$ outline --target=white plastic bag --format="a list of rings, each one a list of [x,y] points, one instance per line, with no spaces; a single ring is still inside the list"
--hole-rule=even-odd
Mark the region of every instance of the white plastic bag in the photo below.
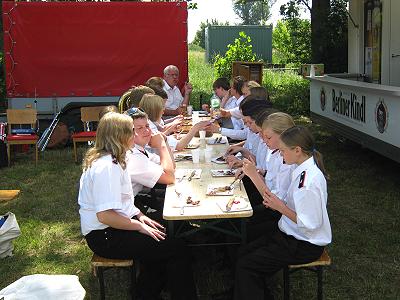
[[[86,293],[84,289],[80,284],[78,276],[74,275],[55,275],[35,274],[33,275],[25,276],[16,281],[0,291],[0,300],[3,296],[5,300],[44,300],[42,299],[50,300],[54,299],[59,300],[80,300],[84,299]]]
[[[12,256],[12,252],[14,248],[12,242],[14,239],[18,237],[21,233],[20,229],[17,222],[16,218],[14,214],[10,212],[9,212],[3,216],[0,216],[0,218],[3,217],[7,217],[6,221],[4,223],[0,228],[0,258],[3,258],[8,256]]]

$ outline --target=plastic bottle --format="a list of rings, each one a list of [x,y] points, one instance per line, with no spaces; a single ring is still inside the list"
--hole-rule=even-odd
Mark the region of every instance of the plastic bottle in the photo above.
[[[214,94],[213,95],[210,100],[211,107],[214,111],[219,109],[220,105],[220,100],[218,96]]]

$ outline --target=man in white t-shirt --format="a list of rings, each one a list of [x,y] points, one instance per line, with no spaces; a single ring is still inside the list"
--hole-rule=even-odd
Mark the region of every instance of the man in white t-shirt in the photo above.
[[[182,96],[181,92],[178,87],[179,77],[179,71],[177,67],[173,65],[168,65],[164,70],[164,81],[163,79],[164,84],[163,88],[166,92],[168,96],[168,101],[167,99],[164,115],[178,115],[182,113],[180,107],[189,105],[190,96],[192,91],[192,86],[190,83],[186,82],[184,86],[184,95]]]
[[[131,180],[132,187],[135,198],[136,199],[137,194],[145,188],[153,188],[157,183],[162,184],[172,184],[175,180],[175,164],[172,155],[163,135],[161,133],[153,134],[148,123],[147,114],[138,109],[134,113],[131,108],[130,112],[134,125],[134,145],[127,153],[127,167]],[[146,151],[145,146],[148,145],[157,150],[158,155],[150,152]],[[149,203],[150,206],[157,209],[161,209],[163,203]],[[156,199],[152,199],[149,201],[156,201]]]

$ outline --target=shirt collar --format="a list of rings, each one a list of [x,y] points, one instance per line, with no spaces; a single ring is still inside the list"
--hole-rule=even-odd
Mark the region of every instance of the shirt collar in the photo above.
[[[145,150],[144,147],[141,146],[137,144],[135,144],[134,147],[135,148],[138,150],[143,152]]]
[[[315,158],[311,157],[310,158],[306,160],[301,164],[297,166],[294,170],[292,174],[292,180],[294,180],[305,170],[306,170],[315,165],[314,159]]]
[[[172,87],[163,79],[164,86],[166,90],[173,90],[177,87],[176,86]]]
[[[237,100],[237,104],[240,104],[241,102],[244,98],[244,97],[242,94]]]

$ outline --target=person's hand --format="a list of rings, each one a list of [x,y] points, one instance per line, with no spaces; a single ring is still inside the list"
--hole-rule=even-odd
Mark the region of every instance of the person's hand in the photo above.
[[[231,115],[229,111],[222,108],[221,107],[220,112],[221,117],[230,117]]]
[[[229,166],[231,167],[229,168],[235,169],[241,167],[242,167],[243,164],[241,160],[239,160],[232,162]]]
[[[258,174],[255,162],[251,159],[251,160],[244,158],[242,162],[243,162],[243,171],[247,176],[252,177],[257,175]]]
[[[242,169],[243,168],[238,168],[235,173],[235,179],[237,179],[241,180],[244,176],[245,175]]]
[[[209,129],[212,124],[210,124],[210,121],[201,121],[197,123],[192,127],[196,132],[200,130],[206,130],[210,131],[210,129]]]
[[[242,148],[241,146],[231,145],[231,147],[230,145],[226,151],[225,155],[232,155],[237,153],[240,152],[241,148]]]
[[[228,164],[231,162],[238,160],[239,159],[235,156],[231,154],[227,155],[225,155],[225,159]]]
[[[155,149],[161,148],[161,147],[165,141],[164,137],[159,133],[153,134],[148,145],[153,148],[157,148]]]
[[[266,208],[270,208],[274,210],[281,211],[282,206],[286,205],[274,194],[267,188],[266,188],[263,194],[263,204]]]
[[[216,124],[214,122],[210,123],[210,121],[204,121],[207,122],[207,125],[205,129],[208,131],[215,133],[219,132],[219,128],[221,128]]]
[[[185,95],[190,95],[193,89],[192,84],[190,82],[186,82],[184,86],[184,89]]]
[[[178,115],[170,119],[172,124],[173,121],[179,120],[183,120],[184,116],[183,118],[183,115],[179,114],[181,115]]]
[[[140,233],[147,235],[159,242],[161,240],[165,240],[166,234],[163,232],[146,224],[146,223],[141,222],[141,226],[139,230]]]
[[[175,126],[181,125],[182,121],[182,119],[180,118],[178,119],[176,119],[170,123],[171,128],[172,127],[177,127]]]
[[[145,224],[155,229],[165,231],[165,227],[160,224],[152,219],[143,214],[141,214],[138,218],[138,219],[140,222]]]
[[[167,135],[162,132],[159,132],[159,133],[163,138],[165,142],[166,144],[167,142]]]
[[[202,104],[202,110],[207,112],[211,112],[210,111],[209,105],[205,103],[206,104]]]

